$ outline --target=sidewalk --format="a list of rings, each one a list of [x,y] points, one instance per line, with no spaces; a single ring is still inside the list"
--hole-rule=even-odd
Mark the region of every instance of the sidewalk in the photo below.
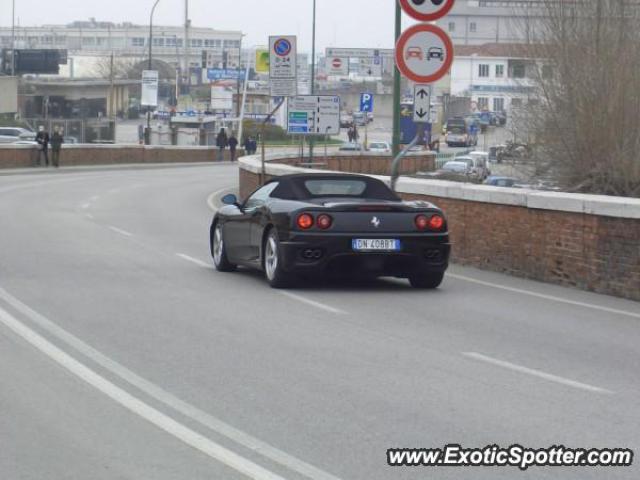
[[[227,166],[237,164],[237,162],[194,162],[192,163],[158,163],[101,165],[91,166],[72,166],[56,168],[50,167],[38,167],[5,169],[0,169],[0,176],[19,175],[59,174],[85,172],[94,172],[118,170],[133,170],[156,169],[167,169],[187,167],[220,166],[225,165]]]

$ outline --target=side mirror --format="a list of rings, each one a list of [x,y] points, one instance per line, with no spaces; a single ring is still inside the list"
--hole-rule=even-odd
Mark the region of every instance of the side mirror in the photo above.
[[[223,197],[222,198],[221,200],[224,205],[238,205],[238,201],[236,195],[232,194],[228,194]]]

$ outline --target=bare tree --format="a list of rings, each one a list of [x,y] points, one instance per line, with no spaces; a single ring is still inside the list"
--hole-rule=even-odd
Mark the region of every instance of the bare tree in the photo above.
[[[132,78],[132,73],[137,73],[136,66],[143,60],[139,58],[120,57],[115,56],[112,64],[111,57],[100,57],[93,68],[93,75],[99,78],[110,79],[113,74],[113,79],[123,79]]]
[[[538,59],[533,63],[532,76],[539,101],[527,106],[531,130],[535,139],[537,157],[545,160],[566,190],[611,195],[640,197],[640,6],[636,0],[539,0],[521,16],[529,26],[535,24],[535,31],[527,42],[528,57]]]

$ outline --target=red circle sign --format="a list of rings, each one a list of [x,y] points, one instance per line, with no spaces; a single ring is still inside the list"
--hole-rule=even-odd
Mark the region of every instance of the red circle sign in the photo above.
[[[451,67],[454,57],[453,45],[451,39],[441,28],[431,24],[418,24],[404,31],[397,42],[395,52],[396,65],[400,72],[407,78],[417,83],[432,83],[445,76]]]
[[[406,14],[417,20],[426,22],[436,20],[445,16],[452,8],[455,0],[399,0],[401,7]]]
[[[334,60],[333,58],[332,64],[334,68],[340,68],[342,65],[342,60],[339,58],[335,58]]]

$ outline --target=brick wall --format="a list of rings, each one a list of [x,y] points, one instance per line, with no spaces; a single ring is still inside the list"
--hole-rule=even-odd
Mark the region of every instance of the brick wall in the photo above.
[[[215,161],[217,157],[217,149],[210,147],[186,147],[123,145],[69,145],[63,147],[60,160],[61,166],[78,166],[125,164],[203,162]],[[39,152],[35,147],[28,145],[0,145],[0,168],[27,168],[35,166],[38,159]],[[225,160],[229,160],[229,151],[225,150]],[[49,157],[51,160],[51,150],[49,150]]]
[[[580,195],[540,193],[480,186],[468,187],[450,182],[435,182],[427,180],[410,180],[399,183],[399,192],[404,199],[430,201],[443,209],[448,218],[452,243],[452,260],[457,263],[531,279],[568,286],[640,301],[640,200]],[[240,193],[245,196],[259,186],[259,170],[255,163],[241,161],[240,180]],[[274,176],[293,172],[294,168],[268,164],[267,173]],[[417,193],[422,190],[439,194]]]

